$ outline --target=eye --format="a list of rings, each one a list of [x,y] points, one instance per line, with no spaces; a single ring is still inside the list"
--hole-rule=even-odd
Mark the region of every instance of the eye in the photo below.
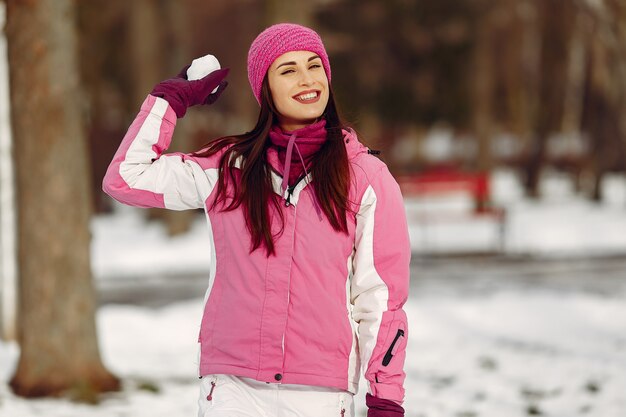
[[[284,70],[282,73],[281,71],[281,75],[285,75],[286,74],[296,72],[292,69],[288,69]]]
[[[321,68],[321,65],[316,63],[317,64],[313,64],[308,68],[310,69]]]

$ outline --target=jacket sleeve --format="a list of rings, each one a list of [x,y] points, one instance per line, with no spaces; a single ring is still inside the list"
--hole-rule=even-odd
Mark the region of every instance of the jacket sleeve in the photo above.
[[[360,359],[365,378],[368,383],[368,392],[375,397],[391,400],[401,405],[404,400],[404,383],[405,377],[404,366],[408,333],[408,326],[406,314],[402,308],[408,297],[409,279],[410,247],[406,217],[402,196],[398,184],[384,165],[377,174],[372,177],[363,195],[357,216],[355,238],[355,253],[353,261],[353,274],[351,282],[351,301],[353,305],[352,316],[358,327]]]
[[[130,126],[106,172],[103,182],[103,189],[108,195],[121,202],[132,206],[165,208],[179,210],[201,208],[217,180],[217,167],[209,167],[205,160],[201,165],[198,158],[179,153],[163,154],[171,142],[177,120],[175,113],[164,99],[148,95],[141,107],[140,111]]]

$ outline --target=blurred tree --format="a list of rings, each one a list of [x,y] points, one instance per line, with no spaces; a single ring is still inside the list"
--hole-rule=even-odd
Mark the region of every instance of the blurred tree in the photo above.
[[[102,173],[143,98],[158,80],[173,75],[188,60],[209,53],[216,54],[223,66],[231,68],[229,89],[220,99],[219,107],[192,109],[178,127],[172,150],[191,151],[214,137],[241,132],[252,125],[259,109],[247,85],[246,52],[253,38],[266,26],[277,21],[292,21],[308,24],[322,32],[333,66],[333,88],[348,120],[358,127],[372,147],[388,150],[399,137],[415,142],[440,121],[455,131],[455,146],[463,145],[459,162],[476,169],[489,169],[493,164],[506,163],[520,168],[530,195],[537,195],[542,170],[547,165],[579,174],[584,167],[597,184],[604,171],[622,169],[619,154],[625,140],[626,118],[618,116],[626,112],[624,61],[626,54],[624,11],[626,3],[620,0],[441,0],[433,3],[414,0],[317,0],[287,3],[275,0],[188,0],[176,3],[172,0],[104,1],[77,2],[89,16],[82,22],[83,69],[91,95],[90,106],[92,152],[96,161],[94,186],[98,192]],[[581,142],[589,137],[589,149],[565,157],[553,155],[553,138],[564,132]],[[515,142],[506,157],[490,154],[502,144],[494,139],[503,134]],[[405,163],[406,169],[415,169],[428,161],[418,158]],[[191,141],[187,145],[184,130],[190,130]]]
[[[387,2],[368,0],[337,0],[324,6],[317,16],[322,26],[334,68],[333,87],[343,103],[360,115],[357,125],[380,139],[377,145],[388,146],[410,125],[428,128],[441,121],[449,122],[456,131],[467,131],[475,144],[467,162],[476,169],[489,169],[495,161],[492,155],[494,133],[515,134],[519,154],[506,160],[522,168],[527,195],[538,197],[542,169],[547,164],[579,174],[586,164],[591,166],[596,180],[596,190],[604,171],[622,169],[626,118],[619,117],[625,110],[626,51],[624,11],[626,3],[619,0],[475,0],[424,2],[413,0],[394,0]],[[584,157],[584,148],[565,150],[562,155],[555,155],[551,140],[564,132],[571,136],[562,143],[573,145],[581,141],[581,128],[591,137],[590,155]],[[589,16],[592,16],[594,30],[590,30]]]
[[[609,5],[611,12],[615,19],[615,23],[614,28],[616,41],[615,62],[614,69],[616,73],[615,79],[617,86],[616,90],[618,95],[617,100],[617,104],[619,127],[621,149],[626,150],[626,117],[623,116],[626,114],[626,3],[620,0],[610,0]],[[626,151],[622,155],[620,171],[626,174]]]
[[[139,107],[155,84],[165,78],[176,74],[167,74],[165,60],[165,55],[171,52],[164,47],[164,27],[168,22],[163,20],[160,8],[161,0],[134,0],[129,3],[130,10],[129,29],[130,60],[128,64],[128,72],[132,82],[132,93],[135,110]]]
[[[11,132],[9,120],[8,75],[8,67],[5,36],[6,10],[4,2],[0,2],[0,339],[7,341],[15,341],[17,336],[16,331],[17,296],[16,224],[15,189],[15,181]]]
[[[88,116],[87,134],[89,139],[92,172],[91,177],[92,196],[96,213],[111,211],[112,199],[102,192],[102,179],[111,160],[136,110],[133,106],[132,98],[127,92],[131,91],[132,81],[128,63],[130,52],[126,46],[128,37],[129,4],[121,0],[110,0],[106,1],[84,1],[76,3],[78,16],[79,44],[80,51],[79,58],[82,79],[87,100]]]
[[[541,43],[539,47],[540,55],[539,89],[537,105],[531,108],[532,135],[529,142],[530,146],[526,168],[525,187],[527,195],[531,197],[539,197],[539,187],[541,170],[545,162],[547,140],[551,134],[560,130],[562,125],[568,57],[568,42],[572,28],[574,6],[572,2],[564,2],[560,0],[534,0],[537,12]]]
[[[190,52],[192,42],[188,15],[191,10],[186,4],[169,0],[136,0],[131,3],[130,12],[130,47],[131,53],[133,86],[135,109],[138,109],[155,84],[163,79],[174,77],[184,65],[189,64],[192,59]],[[161,209],[151,209],[148,216],[152,219],[158,219],[163,221],[170,236],[181,234],[189,231],[195,211],[176,211]],[[194,118],[191,111],[185,118],[178,123],[169,152],[190,152],[193,148]]]
[[[341,103],[360,116],[355,121],[357,127],[364,128],[366,136],[371,136],[379,140],[373,146],[386,150],[392,145],[394,138],[407,130],[407,126],[429,126],[442,121],[451,123],[458,129],[468,128],[472,122],[469,69],[467,64],[472,62],[472,35],[474,28],[475,8],[469,1],[443,0],[432,2],[397,0],[383,2],[372,0],[344,0],[329,3],[317,14],[335,70],[333,77],[333,87]]]
[[[170,0],[141,0],[133,3],[121,0],[77,2],[80,17],[81,67],[89,97],[89,132],[93,165],[93,187],[98,211],[110,210],[111,199],[100,191],[103,175],[128,126],[138,110],[138,106],[156,83],[174,75],[194,58],[210,53],[216,55],[223,66],[231,68],[228,91],[220,99],[219,107],[204,108],[196,107],[190,109],[184,119],[179,121],[170,151],[192,152],[211,139],[230,133],[239,133],[256,119],[258,106],[248,87],[245,50],[262,25],[263,3],[250,0],[217,0],[209,3],[201,0],[188,0],[181,2]],[[163,220],[171,235],[182,233],[188,229],[195,213],[191,211],[177,212],[161,210],[151,210],[148,217]]]
[[[585,98],[582,119],[582,128],[590,136],[590,165],[593,181],[590,195],[593,200],[602,201],[602,182],[606,174],[613,171],[626,171],[626,126],[623,115],[626,108],[626,51],[624,44],[626,32],[623,28],[626,23],[626,7],[618,1],[606,0],[585,3],[584,12],[590,16],[592,23],[589,40],[588,66],[585,87]]]
[[[497,9],[490,9],[490,2],[481,2],[476,5],[483,10],[480,21],[475,31],[476,35],[473,51],[473,67],[470,73],[473,78],[472,87],[472,94],[474,106],[472,113],[473,117],[473,130],[475,134],[478,146],[477,160],[475,164],[479,171],[487,171],[491,169],[492,162],[491,147],[491,140],[493,125],[494,74],[496,61],[494,55],[495,49],[492,44],[494,25]]]
[[[265,26],[265,5],[263,1],[251,0],[216,0],[209,3],[203,0],[189,0],[189,9],[190,29],[192,41],[192,53],[194,57],[210,53],[216,56],[224,67],[230,68],[228,88],[219,100],[219,107],[200,108],[196,113],[202,114],[203,128],[195,134],[202,144],[216,137],[227,134],[240,134],[243,130],[252,128],[257,119],[259,107],[249,87],[247,75],[247,51],[252,41]]]
[[[616,73],[616,83],[618,84],[619,98],[619,114],[623,115],[626,114],[626,2],[619,0],[610,0],[609,5],[612,14],[615,18],[616,22],[614,26],[616,34],[615,36],[617,40],[616,44],[616,63],[615,67]],[[626,147],[626,117],[620,117],[620,129],[622,136],[622,142]]]
[[[82,124],[83,100],[79,85],[74,1],[68,0],[7,0],[7,34],[10,70],[11,110],[17,172],[19,289],[18,335],[21,356],[10,384],[16,394],[29,397],[55,395],[70,391],[80,399],[93,399],[96,392],[119,389],[119,381],[105,369],[100,360],[95,322],[95,295],[91,278],[89,255],[89,241],[90,191],[88,183],[87,148]]]
[[[168,0],[161,3],[160,20],[169,23],[162,28],[165,36],[165,50],[171,52],[166,55],[164,64],[169,78],[178,73],[184,65],[191,62],[192,58],[190,51],[192,44],[191,33],[188,29],[190,21],[188,15],[191,10],[187,7],[181,7],[180,1]],[[177,126],[169,152],[188,152],[194,149],[194,133],[197,129],[197,113],[191,112]],[[165,210],[160,210],[159,217],[164,220],[170,237],[189,231],[196,211],[188,210],[183,211]]]

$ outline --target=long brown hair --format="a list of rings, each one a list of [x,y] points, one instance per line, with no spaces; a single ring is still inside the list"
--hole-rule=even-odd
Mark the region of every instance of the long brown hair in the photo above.
[[[268,256],[275,254],[274,237],[271,232],[270,211],[270,202],[274,207],[273,212],[279,214],[282,226],[279,235],[284,227],[284,218],[280,207],[281,197],[273,191],[270,169],[266,159],[266,149],[270,145],[269,132],[272,126],[278,122],[278,113],[274,105],[266,75],[262,85],[261,96],[261,108],[256,125],[251,131],[238,135],[222,137],[208,143],[199,151],[194,153],[195,156],[210,156],[227,147],[219,162],[219,177],[217,185],[217,194],[211,206],[213,210],[219,202],[224,203],[227,197],[227,182],[231,181],[234,188],[234,194],[230,203],[221,208],[226,211],[234,210],[242,204],[247,227],[252,239],[251,253],[264,244]],[[313,157],[311,171],[315,194],[322,210],[334,230],[347,233],[348,192],[350,181],[350,173],[347,153],[343,140],[342,130],[344,126],[339,117],[332,90],[329,85],[329,97],[327,106],[322,116],[326,121],[327,139]],[[235,177],[232,165],[241,156],[241,173],[239,182]]]

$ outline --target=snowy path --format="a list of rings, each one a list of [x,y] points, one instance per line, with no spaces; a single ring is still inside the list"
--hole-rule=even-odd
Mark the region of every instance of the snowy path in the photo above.
[[[585,292],[603,295],[626,293],[626,256],[561,259],[541,259],[521,257],[509,257],[425,258],[414,254],[411,266],[411,294],[485,294],[505,290],[540,288],[567,293],[572,292]],[[207,281],[206,273],[177,274],[171,273],[123,279],[101,279],[96,281],[100,304],[130,304],[151,307],[160,307],[176,301],[203,297],[206,289]]]

